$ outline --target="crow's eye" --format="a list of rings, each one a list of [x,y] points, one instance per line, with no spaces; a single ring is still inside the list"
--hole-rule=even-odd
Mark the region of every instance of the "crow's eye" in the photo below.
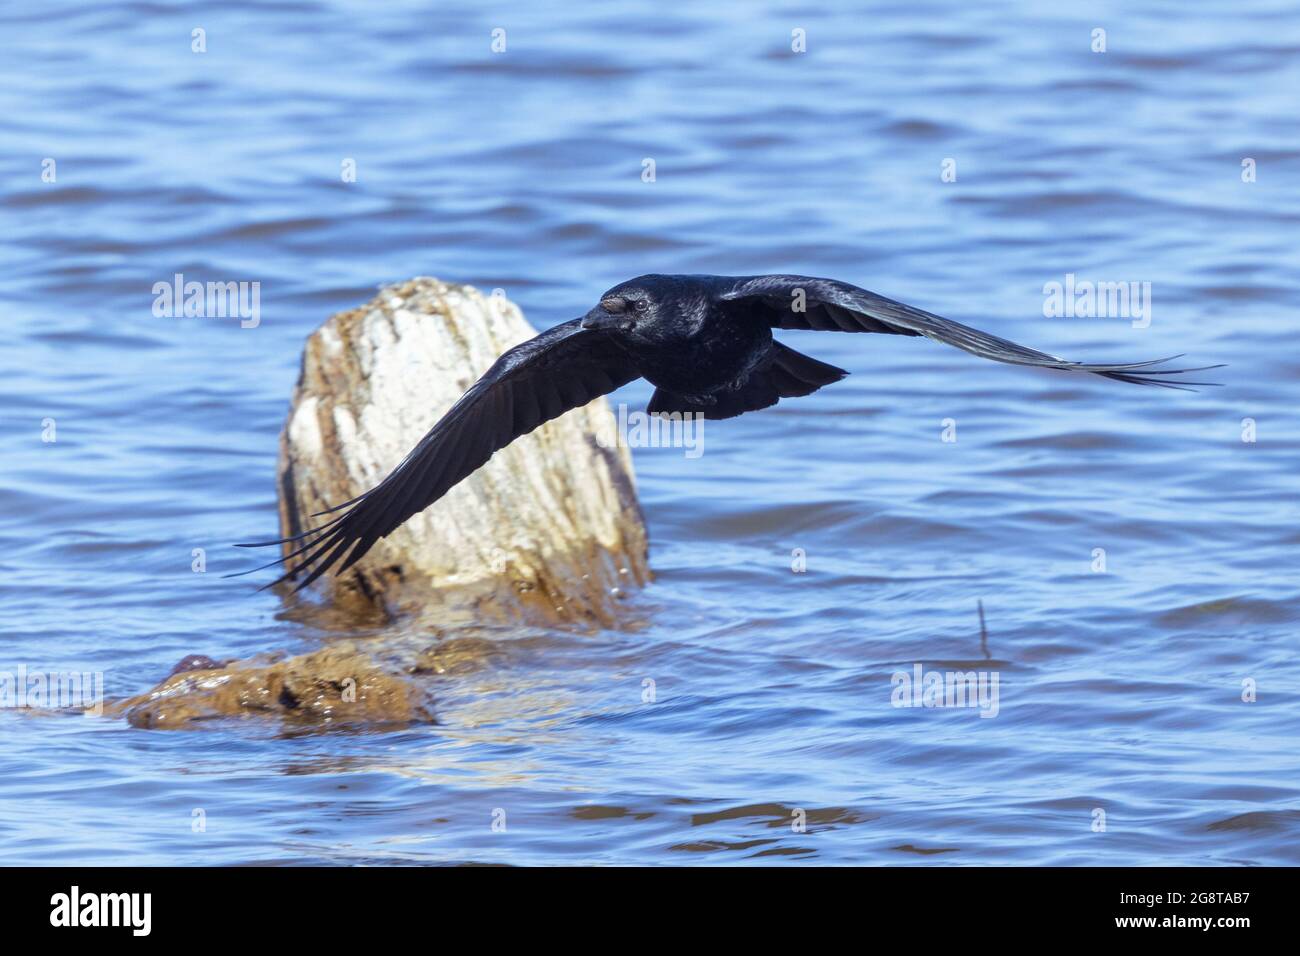
[[[647,309],[648,305],[647,301],[643,299],[639,300],[635,300],[633,304],[635,312],[643,312]]]

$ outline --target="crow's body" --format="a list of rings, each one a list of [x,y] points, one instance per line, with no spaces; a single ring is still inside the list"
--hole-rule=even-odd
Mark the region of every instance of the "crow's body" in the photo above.
[[[811,393],[848,373],[792,350],[773,339],[773,330],[799,329],[925,336],[985,358],[1007,363],[1089,373],[1121,381],[1176,388],[1203,383],[1168,379],[1193,370],[1153,368],[1164,361],[1123,364],[1088,364],[1066,361],[834,280],[784,275],[742,277],[646,275],[613,287],[586,316],[555,327],[504,353],[383,481],[360,497],[330,510],[343,513],[300,536],[245,546],[299,544],[282,559],[292,565],[274,584],[305,571],[302,588],[334,566],[345,571],[380,539],[435,501],[515,438],[640,376],[656,386],[648,412],[696,412],[710,419],[728,418]]]

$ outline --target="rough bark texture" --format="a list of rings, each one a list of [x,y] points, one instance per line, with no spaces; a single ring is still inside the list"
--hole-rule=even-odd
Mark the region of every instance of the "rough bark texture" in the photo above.
[[[344,576],[325,575],[316,583],[331,602],[343,608],[465,614],[469,619],[610,621],[622,592],[648,579],[647,544],[627,449],[602,447],[595,435],[612,433],[614,419],[604,398],[564,415],[512,443],[442,499],[382,540]],[[536,334],[515,305],[499,294],[486,297],[471,287],[421,277],[383,290],[368,304],[332,317],[306,341],[301,375],[280,441],[280,531],[294,535],[322,520],[311,515],[363,493],[381,480],[502,352]]]

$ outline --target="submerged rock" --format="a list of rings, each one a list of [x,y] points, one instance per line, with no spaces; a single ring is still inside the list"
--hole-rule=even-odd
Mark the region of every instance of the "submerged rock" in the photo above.
[[[315,726],[404,725],[433,722],[432,712],[419,685],[381,668],[367,655],[350,646],[332,646],[313,653],[272,662],[238,661],[212,667],[176,671],[150,692],[113,704],[106,712],[124,717],[134,727],[177,730],[205,720],[226,717],[274,717],[291,724]]]

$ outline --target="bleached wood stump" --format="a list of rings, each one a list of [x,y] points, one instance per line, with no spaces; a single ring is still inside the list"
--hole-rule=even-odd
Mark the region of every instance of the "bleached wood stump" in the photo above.
[[[416,611],[484,620],[610,620],[621,593],[648,580],[647,542],[627,448],[602,446],[595,436],[613,434],[614,418],[603,397],[516,440],[439,501],[392,533],[342,576],[325,575],[313,586],[334,605],[355,610]],[[382,290],[369,304],[333,316],[307,339],[300,376],[279,445],[280,531],[293,535],[324,520],[311,515],[365,492],[385,476],[503,351],[537,334],[516,306],[499,293],[486,297],[471,287],[420,277]]]

